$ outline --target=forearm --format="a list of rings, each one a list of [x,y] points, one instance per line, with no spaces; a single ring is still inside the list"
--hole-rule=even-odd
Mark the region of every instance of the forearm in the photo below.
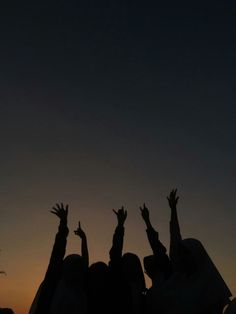
[[[89,256],[88,249],[87,240],[86,236],[83,236],[82,239],[81,246],[81,250],[82,256],[86,263],[87,267],[89,266]]]
[[[67,226],[67,221],[65,220],[60,220],[60,225],[59,223],[58,231],[56,235],[55,240],[52,251],[48,268],[47,273],[52,271],[54,267],[55,267],[62,263],[63,260],[65,255],[66,250],[67,238],[69,231],[68,227]]]
[[[154,231],[154,228],[153,228],[149,218],[144,220],[146,227],[146,229],[153,229]]]
[[[124,231],[124,227],[122,224],[118,224],[116,228],[113,236],[112,247],[110,251],[110,260],[113,261],[120,259],[121,259],[122,255],[123,247]]]
[[[178,220],[177,209],[176,207],[172,207],[171,210],[170,230],[171,239],[174,241],[181,241],[182,239],[182,235],[181,237],[179,222]]]
[[[158,233],[153,227],[151,223],[149,215],[145,215],[147,216],[143,217],[146,227],[146,231],[148,239],[150,245],[154,255],[165,254],[166,250],[166,249],[162,244],[159,239],[159,235]]]
[[[172,262],[173,268],[178,270],[180,266],[179,264],[182,253],[181,255],[182,240],[178,218],[177,211],[176,207],[172,207],[171,210],[170,230],[170,246],[169,255]]]
[[[67,237],[69,231],[67,225],[67,220],[61,220],[58,229],[52,251],[48,267],[43,281],[40,288],[40,292],[37,305],[37,309],[34,313],[40,314],[45,313],[45,314],[49,313],[49,310],[55,287],[56,287],[61,274],[63,261],[66,249],[66,245]]]
[[[151,226],[148,226],[146,230],[147,235],[148,239],[150,245],[154,255],[159,255],[164,254],[166,253],[166,249],[164,245],[163,245],[159,239],[159,235],[157,231]]]

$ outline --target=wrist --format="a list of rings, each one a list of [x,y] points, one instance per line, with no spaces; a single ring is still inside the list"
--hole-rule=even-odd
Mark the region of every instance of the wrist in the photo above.
[[[67,218],[61,218],[60,220],[60,224],[67,225]]]
[[[148,228],[152,228],[151,222],[150,221],[146,221],[146,227]]]

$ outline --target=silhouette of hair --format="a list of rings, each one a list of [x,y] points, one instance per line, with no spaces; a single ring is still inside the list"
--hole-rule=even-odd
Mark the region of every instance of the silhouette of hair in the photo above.
[[[65,258],[63,262],[62,277],[66,279],[67,280],[73,281],[84,280],[85,278],[86,273],[87,269],[86,263],[82,256],[81,256],[77,254],[70,254]]]
[[[105,285],[109,279],[109,267],[103,262],[96,262],[89,267],[88,274],[88,284],[90,287],[97,286]]]
[[[68,313],[72,314],[79,313],[83,314],[87,312],[87,299],[85,291],[85,282],[87,270],[86,262],[83,257],[77,254],[71,254],[66,257],[63,262],[62,273],[60,280],[56,288],[52,301],[50,314],[63,314]]]
[[[88,274],[87,286],[88,296],[88,312],[91,313],[107,313],[107,314],[111,312],[112,305],[111,296],[110,271],[108,266],[103,262],[96,262],[89,267]]]
[[[162,255],[160,259],[157,255],[150,255],[145,257],[144,257],[143,261],[145,270],[148,276],[152,279],[158,274],[161,272],[164,276],[165,280],[166,279],[170,276],[171,272],[171,265],[169,259],[167,255]]]
[[[38,289],[31,305],[29,312],[29,314],[33,314],[36,313],[37,309],[38,301],[40,297],[42,287],[43,283],[41,283]]]
[[[129,282],[137,283],[141,283],[141,285],[144,292],[145,289],[145,281],[142,266],[139,258],[136,254],[130,253],[125,253],[122,257],[122,269],[124,274],[126,278]]]
[[[56,288],[52,301],[50,314],[63,314],[68,313],[73,314],[78,312],[82,314],[87,312],[87,300],[85,292],[85,282],[87,271],[87,266],[86,262],[83,257],[77,254],[71,254],[66,257],[63,261],[61,278]]]

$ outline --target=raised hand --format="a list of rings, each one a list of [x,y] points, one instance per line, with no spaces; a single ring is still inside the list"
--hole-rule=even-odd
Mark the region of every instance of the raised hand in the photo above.
[[[80,237],[81,239],[86,238],[86,235],[84,231],[82,230],[80,221],[79,220],[78,227],[75,231],[74,229],[74,233]]]
[[[169,197],[167,197],[168,202],[171,209],[176,209],[177,204],[179,199],[180,198],[176,196],[177,190],[178,189],[174,189],[170,192]]]
[[[52,207],[51,213],[55,214],[57,216],[63,221],[67,221],[68,211],[68,206],[67,204],[64,208],[64,204],[62,202],[59,206],[58,202],[55,207],[54,205],[53,209]]]
[[[81,243],[81,250],[82,256],[84,259],[88,268],[89,264],[89,254],[88,250],[86,234],[85,233],[81,227],[81,224],[79,220],[78,224],[78,228],[75,230],[74,231],[75,234],[80,237],[82,242]]]
[[[140,207],[140,211],[143,219],[145,222],[149,221],[149,211],[145,204],[144,202],[143,207]]]
[[[119,226],[123,226],[125,221],[127,217],[127,211],[123,209],[125,208],[122,205],[122,208],[117,210],[117,211],[113,209],[113,211],[117,217],[118,223]]]

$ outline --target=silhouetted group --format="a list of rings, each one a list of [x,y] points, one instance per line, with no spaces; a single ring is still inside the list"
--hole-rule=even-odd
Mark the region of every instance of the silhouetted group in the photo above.
[[[143,270],[139,257],[131,252],[123,254],[124,226],[127,216],[127,212],[123,207],[114,212],[117,222],[110,251],[110,259],[108,264],[100,261],[89,266],[89,256],[86,235],[79,222],[78,228],[73,232],[81,238],[81,254],[71,254],[64,258],[66,249],[67,238],[69,231],[67,225],[68,205],[56,204],[51,212],[60,218],[60,222],[47,271],[45,277],[38,290],[31,307],[29,314],[94,314],[98,313],[111,314],[222,314],[225,307],[228,306],[227,313],[235,313],[235,305],[230,301],[231,293],[200,241],[190,238],[182,240],[177,213],[177,204],[179,199],[176,195],[177,190],[172,190],[167,198],[171,210],[170,229],[170,249],[168,254],[165,246],[161,243],[158,233],[151,224],[149,211],[145,204],[139,209],[146,226],[147,237],[153,254],[145,257],[143,261],[146,274],[150,277],[152,284],[150,288],[146,288]]]

